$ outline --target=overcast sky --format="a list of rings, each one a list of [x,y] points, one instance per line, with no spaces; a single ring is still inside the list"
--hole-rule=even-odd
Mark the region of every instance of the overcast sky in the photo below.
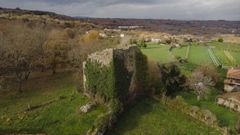
[[[23,9],[28,9],[39,10],[50,11],[71,16],[99,17],[124,18],[144,18],[167,19],[195,20],[240,20],[240,0],[0,0],[0,7],[4,7],[13,8],[19,7]]]

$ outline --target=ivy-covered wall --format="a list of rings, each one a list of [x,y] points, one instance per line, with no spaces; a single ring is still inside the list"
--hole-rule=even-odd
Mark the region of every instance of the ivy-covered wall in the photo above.
[[[112,61],[109,65],[102,65],[96,61],[87,60],[85,67],[86,85],[86,92],[93,98],[103,102],[107,102],[115,98],[116,97],[115,84],[114,69]]]
[[[114,99],[117,99],[124,103],[133,98],[133,99],[138,95],[143,93],[146,85],[147,67],[147,57],[141,53],[141,51],[135,46],[130,47],[122,49],[112,49],[112,57],[111,61],[106,64],[101,63],[101,56],[97,55],[91,55],[97,57],[98,59],[92,57],[87,60],[85,66],[84,70],[84,74],[86,78],[85,85],[85,92],[89,94],[92,97],[97,100],[101,100],[106,103]],[[97,53],[103,56],[102,59],[105,59],[106,55],[103,53]]]
[[[107,113],[99,117],[96,121],[93,127],[89,130],[88,134],[94,135],[100,133],[105,133],[117,119],[118,115],[123,111],[125,105],[126,105],[140,95],[144,94],[144,91],[146,87],[147,71],[147,57],[144,55],[142,53],[137,46],[131,46],[131,47],[119,49],[110,49],[92,54],[90,56],[87,60],[84,65],[84,78],[85,93],[95,100],[96,102],[103,103],[108,106],[109,109]]]

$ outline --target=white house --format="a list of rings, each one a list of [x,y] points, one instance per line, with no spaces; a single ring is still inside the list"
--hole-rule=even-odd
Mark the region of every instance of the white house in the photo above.
[[[151,38],[151,42],[158,43],[162,42],[161,41],[161,39],[155,38]]]
[[[120,33],[120,37],[123,38],[126,36],[122,33],[121,35]]]

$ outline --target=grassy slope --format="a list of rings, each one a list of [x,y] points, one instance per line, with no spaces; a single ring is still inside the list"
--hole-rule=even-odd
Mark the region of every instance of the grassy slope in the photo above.
[[[113,130],[109,132],[109,135],[195,135],[206,134],[210,133],[213,135],[218,135],[219,133],[214,130],[215,129],[210,128],[204,124],[190,117],[189,116],[177,111],[171,110],[157,101],[155,101],[151,99],[142,99],[142,100],[125,112],[118,123],[116,125]]]
[[[214,113],[217,116],[220,126],[225,127],[231,127],[233,129],[235,126],[239,114],[235,112],[230,111],[228,108],[225,108],[216,104],[215,102],[215,98],[219,93],[213,90],[212,91],[208,96],[207,98],[200,101],[197,101],[196,97],[193,93],[187,92],[183,92],[179,94],[184,98],[187,103],[196,106],[198,106],[203,109],[208,109]]]
[[[170,54],[168,51],[169,50],[169,46],[165,46],[156,44],[148,44],[148,47],[146,48],[141,49],[144,54],[148,56],[149,59],[157,61],[162,63],[166,63],[174,61],[174,59]]]
[[[184,92],[186,93],[181,93],[181,94],[189,104],[198,106],[204,109],[208,109],[212,111],[217,117],[221,126],[228,126],[232,128],[234,128],[237,118],[238,114],[234,112],[229,111],[229,109],[219,106],[215,103],[215,97],[220,93],[212,93],[209,99],[199,102],[196,100],[196,96],[192,93]],[[211,63],[211,60],[208,54],[207,49],[206,47],[193,45],[191,48],[189,58],[189,63],[183,64],[179,64],[179,66],[181,70],[185,75],[189,76],[193,70],[197,65]],[[176,56],[184,56],[185,54],[186,47],[181,47],[183,48],[174,48],[172,53]],[[231,53],[238,62],[240,65],[240,54],[236,52],[231,52]],[[224,77],[226,73],[222,71],[219,71],[222,75]],[[220,43],[222,48],[223,47],[227,45],[223,43],[222,43]],[[223,61],[225,61],[228,59],[224,59],[220,57],[221,59],[219,60]],[[233,50],[234,49],[238,48],[235,46],[233,46]],[[146,53],[146,55],[151,55],[148,53]],[[214,45],[212,42],[210,45]],[[218,53],[217,51],[217,55],[219,55]],[[220,54],[223,55],[225,54]]]
[[[62,74],[58,74],[54,76],[49,76],[43,79],[36,79],[30,80],[25,86],[25,91],[22,95],[17,95],[13,92],[2,95],[0,95],[0,108],[1,106],[0,115],[0,133],[31,133],[42,132],[50,134],[84,134],[91,126],[98,115],[104,111],[104,107],[96,107],[94,110],[87,114],[78,114],[76,109],[88,102],[88,98],[87,100],[83,95],[77,94],[72,99],[68,98],[51,104],[42,108],[26,113],[21,113],[17,115],[16,113],[23,110],[27,108],[28,104],[35,105],[43,103],[56,98],[60,96],[66,96],[70,97],[75,91],[74,85],[73,85],[71,73],[64,73]]]

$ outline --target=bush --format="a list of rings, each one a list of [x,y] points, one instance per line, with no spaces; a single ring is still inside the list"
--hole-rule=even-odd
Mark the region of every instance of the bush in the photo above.
[[[218,41],[219,42],[223,42],[224,41],[223,38],[219,38]]]
[[[169,96],[173,96],[175,93],[176,92],[180,91],[184,89],[185,89],[185,84],[186,80],[185,76],[182,75],[179,69],[176,65],[172,64],[166,64],[164,65],[158,65],[161,72],[161,80],[164,87],[166,91],[166,95]]]

